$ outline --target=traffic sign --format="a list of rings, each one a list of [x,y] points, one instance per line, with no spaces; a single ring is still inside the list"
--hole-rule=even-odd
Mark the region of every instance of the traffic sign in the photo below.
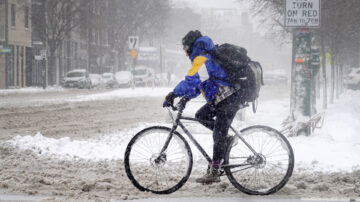
[[[129,49],[131,50],[140,48],[139,47],[139,37],[137,36],[129,36],[128,42],[129,44]]]
[[[130,55],[132,58],[136,58],[138,54],[138,51],[136,50],[132,50],[130,51]]]
[[[285,27],[320,27],[321,13],[321,1],[319,0],[285,0]]]

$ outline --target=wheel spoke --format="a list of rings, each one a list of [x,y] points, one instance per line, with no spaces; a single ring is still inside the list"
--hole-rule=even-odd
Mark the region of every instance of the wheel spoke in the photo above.
[[[292,149],[285,137],[280,132],[265,126],[254,126],[243,130],[244,132],[240,134],[244,139],[258,154],[256,156],[250,151],[245,151],[244,148],[246,148],[245,143],[233,146],[227,156],[224,163],[227,165],[231,165],[245,163],[251,164],[252,165],[241,169],[235,169],[225,166],[224,169],[228,175],[229,179],[235,187],[244,192],[250,194],[264,195],[272,193],[284,186],[290,176],[291,176],[294,164]]]
[[[140,132],[135,136],[128,146],[126,151],[125,164],[126,171],[132,183],[141,190],[144,190],[156,193],[170,193],[177,190],[179,188],[186,182],[190,174],[192,166],[192,157],[189,145],[185,141],[185,139],[180,136],[176,132],[174,133],[166,151],[161,155],[160,152],[164,145],[170,133],[170,129],[163,127],[151,127]]]

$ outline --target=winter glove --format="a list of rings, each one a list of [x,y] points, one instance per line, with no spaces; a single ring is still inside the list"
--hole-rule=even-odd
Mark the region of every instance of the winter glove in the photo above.
[[[186,104],[190,99],[184,96],[185,97],[182,97],[177,105],[178,105],[179,109],[179,110],[183,110],[185,108]]]
[[[163,107],[168,107],[173,106],[174,100],[176,97],[173,92],[171,92],[165,97],[165,101],[163,103]]]

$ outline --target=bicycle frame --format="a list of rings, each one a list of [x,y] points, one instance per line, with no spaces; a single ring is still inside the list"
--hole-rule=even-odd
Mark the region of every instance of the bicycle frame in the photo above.
[[[172,137],[174,131],[176,131],[177,127],[180,126],[185,133],[192,142],[196,147],[209,163],[210,165],[212,161],[212,160],[203,148],[193,136],[187,129],[180,120],[187,120],[191,121],[198,122],[200,123],[200,119],[189,117],[183,117],[182,115],[183,109],[180,109],[175,120],[173,118],[171,112],[169,108],[167,108],[169,112],[170,116],[173,120],[173,126],[167,139],[163,148],[162,149],[158,158],[162,157],[161,156],[166,150]],[[241,133],[238,133],[231,125],[230,128],[241,141],[252,151],[255,156],[258,155],[256,151],[251,147],[241,135]],[[223,165],[223,167],[236,167],[248,165],[250,164],[239,164],[237,165]]]

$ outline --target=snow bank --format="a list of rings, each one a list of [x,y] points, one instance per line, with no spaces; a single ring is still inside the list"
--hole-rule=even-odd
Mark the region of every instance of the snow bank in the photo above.
[[[125,139],[128,140],[132,133],[129,134],[125,132],[121,134],[112,134],[100,137],[98,139],[80,140],[74,140],[69,137],[59,138],[61,139],[48,138],[44,136],[39,132],[34,136],[17,136],[9,141],[13,145],[25,150],[27,149],[32,150],[36,153],[40,155],[48,155],[67,159],[76,158],[86,159],[91,160],[114,159],[122,159],[126,148]]]
[[[321,167],[326,170],[346,170],[359,169],[360,161],[360,135],[360,102],[358,101],[360,98],[360,91],[347,91],[339,100],[335,100],[334,104],[330,105],[326,111],[324,123],[323,127],[320,129],[316,129],[314,134],[310,137],[302,137],[290,138],[293,148],[296,152],[297,161],[309,163],[316,167]]]
[[[0,95],[20,94],[27,93],[35,93],[50,92],[63,91],[64,89],[60,87],[55,86],[53,87],[48,87],[45,89],[38,87],[18,88],[20,89],[1,89],[0,91]]]
[[[360,136],[358,132],[360,129],[360,101],[360,91],[349,91],[327,109],[324,125],[321,129],[316,129],[314,133],[310,136],[288,137],[295,154],[296,168],[311,168],[311,170],[328,171],[350,171],[360,166]],[[24,149],[28,149],[33,150],[42,155],[54,155],[58,157],[92,159],[92,160],[109,159],[122,159],[127,144],[133,135],[142,129],[151,125],[164,125],[164,123],[153,123],[139,123],[139,127],[119,132],[115,134],[105,134],[95,139],[79,140],[73,140],[69,137],[58,139],[48,138],[43,136],[39,133],[34,136],[18,136],[8,141],[12,144]],[[235,120],[234,125],[238,128],[256,124],[267,125],[280,129],[280,125],[284,118],[288,115],[289,109],[289,102],[286,98],[280,100],[276,100],[261,102],[257,112],[255,115],[249,107],[246,112],[246,122]],[[129,90],[120,90],[88,96],[82,96],[80,99],[86,100],[91,99],[108,99],[116,97],[137,96],[145,96],[151,94],[154,96],[164,95],[170,90],[165,88],[156,90],[148,89],[140,89],[136,91]],[[195,134],[195,138],[199,140],[206,150],[211,154],[212,137],[208,129],[198,125],[186,123]],[[194,109],[203,104],[194,100],[188,109]],[[191,147],[194,153],[195,159],[203,159],[194,147]],[[192,114],[186,109],[185,114],[191,116]]]

